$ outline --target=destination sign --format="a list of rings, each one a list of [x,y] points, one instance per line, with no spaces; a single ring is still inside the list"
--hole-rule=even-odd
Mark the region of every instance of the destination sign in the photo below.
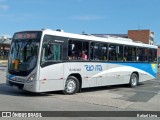
[[[13,38],[16,39],[37,39],[37,32],[25,32],[21,33],[15,33]]]

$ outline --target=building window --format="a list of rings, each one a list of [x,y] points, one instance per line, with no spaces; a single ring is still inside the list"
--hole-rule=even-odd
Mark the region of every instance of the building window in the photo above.
[[[154,41],[154,38],[150,36],[150,40],[153,41]]]

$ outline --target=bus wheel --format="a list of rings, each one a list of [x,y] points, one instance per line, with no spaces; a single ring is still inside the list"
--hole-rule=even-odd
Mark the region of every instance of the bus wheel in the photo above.
[[[73,76],[69,76],[67,80],[66,79],[65,87],[63,91],[64,94],[69,95],[77,93],[79,89],[79,82],[77,78]]]
[[[132,73],[132,74],[130,78],[130,86],[132,87],[136,87],[138,83],[138,77],[136,73]]]

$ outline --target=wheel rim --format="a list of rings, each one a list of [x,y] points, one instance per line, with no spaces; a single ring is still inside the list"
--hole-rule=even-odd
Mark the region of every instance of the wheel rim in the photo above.
[[[136,86],[137,84],[137,77],[136,76],[132,76],[132,77],[131,81],[133,86]]]
[[[76,87],[76,82],[72,79],[68,79],[70,80],[67,80],[66,88],[66,92],[71,93],[73,93],[74,92]]]

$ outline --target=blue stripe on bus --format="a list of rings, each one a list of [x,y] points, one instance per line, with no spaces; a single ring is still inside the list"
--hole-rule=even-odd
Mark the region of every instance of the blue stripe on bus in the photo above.
[[[144,71],[150,74],[155,77],[156,77],[157,73],[158,70],[157,65],[156,63],[117,63],[113,62],[110,64],[117,64],[121,65],[130,66]]]

